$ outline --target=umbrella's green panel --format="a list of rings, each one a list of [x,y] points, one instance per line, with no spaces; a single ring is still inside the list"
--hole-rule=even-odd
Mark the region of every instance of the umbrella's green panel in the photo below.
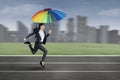
[[[51,22],[53,22],[57,21],[56,16],[53,15],[55,14],[49,13],[50,14]]]
[[[48,18],[48,22],[46,23],[51,23],[57,21],[56,16],[49,11],[48,16],[49,14]]]

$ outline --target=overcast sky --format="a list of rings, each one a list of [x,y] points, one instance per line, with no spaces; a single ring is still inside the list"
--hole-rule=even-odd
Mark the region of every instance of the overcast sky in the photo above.
[[[97,26],[102,25],[110,25],[110,29],[116,29],[120,30],[120,0],[0,0],[0,24],[3,24],[10,28],[8,29],[11,30],[16,30],[16,21],[19,20],[26,24],[29,28],[32,22],[31,17],[38,11],[42,9],[50,7],[50,8],[63,10],[67,15],[67,16],[64,20],[60,21],[62,24],[62,25],[61,29],[65,29],[65,22],[69,16],[70,17],[76,18],[77,15],[86,16],[88,17],[88,25],[93,26],[99,27]]]

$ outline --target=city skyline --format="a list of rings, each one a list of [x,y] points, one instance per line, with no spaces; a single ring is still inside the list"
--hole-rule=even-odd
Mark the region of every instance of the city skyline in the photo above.
[[[116,30],[109,30],[109,26],[107,25],[100,25],[98,29],[93,27],[94,26],[91,26],[87,25],[87,17],[81,16],[77,16],[77,23],[76,25],[77,31],[73,31],[75,30],[74,19],[75,18],[69,18],[66,26],[68,31],[60,31],[59,28],[59,24],[58,22],[50,24],[49,27],[53,26],[52,29],[54,31],[51,36],[51,37],[48,38],[48,41],[51,42],[73,42],[90,43],[100,43],[104,44],[109,43],[120,43],[120,35],[117,33],[120,31]],[[9,31],[4,25],[0,24],[0,42],[23,42],[23,38],[28,34],[28,29],[26,25],[22,22],[21,21],[17,21],[17,27],[18,27],[17,31]],[[32,27],[32,31],[34,29],[35,25],[37,26],[37,24],[33,24],[32,23],[31,29]],[[34,35],[32,40],[31,38],[30,40],[34,41]],[[48,27],[45,31],[47,32],[48,31]],[[48,26],[47,24],[46,26]]]
[[[18,0],[20,1],[12,0],[1,0],[0,7],[0,24],[4,24],[5,25],[11,30],[15,30],[16,28],[16,21],[19,20],[25,23],[28,27],[30,29],[29,25],[30,27],[32,23],[32,22],[31,18],[33,14],[42,9],[49,7],[55,9],[60,9],[64,11],[67,15],[66,19],[60,21],[61,25],[61,29],[66,29],[66,22],[67,18],[74,17],[74,18],[78,15],[84,16],[88,17],[88,25],[98,27],[100,25],[109,25],[110,27],[110,29],[115,29],[120,30],[120,22],[119,24],[120,18],[120,0],[79,0],[75,1],[71,0],[38,0]],[[60,4],[55,4],[58,3]]]

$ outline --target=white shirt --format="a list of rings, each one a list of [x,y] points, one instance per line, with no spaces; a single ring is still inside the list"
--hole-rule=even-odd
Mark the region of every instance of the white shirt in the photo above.
[[[43,30],[41,30],[40,29],[39,34],[41,38],[41,42],[43,42],[45,35]]]

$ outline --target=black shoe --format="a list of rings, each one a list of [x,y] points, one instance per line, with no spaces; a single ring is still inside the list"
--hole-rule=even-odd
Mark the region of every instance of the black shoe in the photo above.
[[[24,42],[24,44],[26,44],[30,45],[31,43],[28,41]]]
[[[42,68],[45,68],[45,65],[43,61],[40,61],[40,66],[41,64]]]

